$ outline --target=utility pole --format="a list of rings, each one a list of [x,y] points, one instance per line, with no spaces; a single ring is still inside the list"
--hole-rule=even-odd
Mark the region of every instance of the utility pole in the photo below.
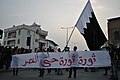
[[[61,29],[66,29],[66,46],[68,46],[68,29],[70,29],[74,27],[69,27],[65,28],[61,27]]]

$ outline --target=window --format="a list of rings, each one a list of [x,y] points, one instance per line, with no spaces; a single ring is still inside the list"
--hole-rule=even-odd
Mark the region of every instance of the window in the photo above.
[[[20,35],[21,31],[20,29],[18,32],[18,35]]]
[[[27,43],[26,41],[28,47],[29,45],[30,47],[31,41],[31,37],[27,37]]]
[[[28,35],[30,35],[30,31],[28,29],[27,34]]]
[[[20,44],[20,39],[18,39],[17,44]]]
[[[120,31],[115,31],[114,34],[115,40],[120,40]]]
[[[35,39],[35,42],[38,42],[38,39]]]
[[[7,33],[5,33],[5,37],[7,37]]]
[[[36,34],[40,33],[39,32],[38,28],[36,31]]]
[[[45,39],[46,36],[42,35],[39,35],[40,38]]]
[[[4,31],[0,29],[0,39],[2,39],[3,32]]]
[[[8,34],[8,38],[16,38],[16,32],[11,32],[9,33]]]
[[[7,46],[15,46],[15,40],[10,40],[8,41],[7,42]]]

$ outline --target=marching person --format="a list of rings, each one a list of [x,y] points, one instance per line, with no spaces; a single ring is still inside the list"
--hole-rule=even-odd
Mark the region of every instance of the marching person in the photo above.
[[[47,52],[51,52],[55,52],[54,49],[53,50],[51,46],[49,46],[49,49],[48,47]],[[49,68],[48,70],[48,74],[50,74],[52,70],[52,68]],[[49,54],[50,53],[48,53],[48,54]]]
[[[18,68],[13,68],[13,75],[16,76],[18,75]],[[18,46],[14,48],[13,51],[13,55],[17,55],[18,53]],[[17,60],[17,59],[16,58],[16,60]],[[17,61],[16,62],[17,64]]]
[[[107,76],[108,75],[108,71],[109,67],[104,67],[104,72],[103,76]],[[109,47],[107,47],[106,46],[105,51],[109,51],[109,54],[111,52]]]
[[[73,49],[74,50],[71,55],[72,61],[72,65],[69,71],[69,75],[68,78],[71,78],[72,72],[73,70],[74,72],[74,80],[76,78],[77,70],[77,66],[76,68],[77,63],[78,59],[77,61],[78,55],[77,51],[76,53],[77,47],[75,45]]]
[[[88,72],[88,67],[84,67],[84,71],[87,72]],[[87,51],[86,49],[85,51]]]
[[[63,75],[62,68],[57,68],[57,75]],[[58,52],[61,52],[61,50],[62,49],[58,48]]]
[[[44,57],[47,55],[44,54],[45,50],[43,48],[41,52],[40,50],[41,54],[40,56],[41,58],[40,62],[43,62],[41,64],[45,65],[44,64]],[[43,77],[44,75],[44,70],[43,66],[40,65],[39,72],[39,77]]]

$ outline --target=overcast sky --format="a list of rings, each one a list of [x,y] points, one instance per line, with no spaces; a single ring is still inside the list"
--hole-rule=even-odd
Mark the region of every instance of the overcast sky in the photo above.
[[[73,27],[76,23],[84,7],[87,2],[87,0],[0,0],[0,29],[4,29],[12,27],[14,25],[19,25],[23,24],[30,25],[34,23],[32,22],[35,22],[40,25],[42,29],[48,31],[48,35],[47,38],[52,40],[56,42],[62,50],[65,45],[66,39],[66,31],[67,30],[59,28],[62,27],[66,28],[69,27]],[[120,16],[120,0],[91,0],[91,3],[97,19],[103,31],[107,38],[107,19],[108,19]],[[83,37],[76,28],[69,43],[71,50],[74,45],[78,46],[79,51],[80,50],[84,50],[87,49],[87,46],[85,41]],[[72,29],[69,29],[69,33],[67,34],[70,34]]]

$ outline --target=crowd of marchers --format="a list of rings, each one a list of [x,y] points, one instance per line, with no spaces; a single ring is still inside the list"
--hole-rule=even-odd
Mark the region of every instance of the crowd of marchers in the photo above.
[[[31,52],[31,50],[25,49],[21,47],[22,48],[18,48],[18,46],[17,46],[13,48],[11,46],[7,47],[8,46],[3,47],[5,46],[0,46],[0,69],[4,69],[3,68],[7,70],[9,69],[11,62],[12,58],[13,57],[11,56],[16,54],[15,52],[16,50],[17,54],[29,53]]]
[[[31,53],[31,50],[22,48],[18,48],[18,46],[17,46],[13,48],[10,46],[8,47],[0,46],[0,69],[4,69],[8,70],[10,67],[11,62],[12,58],[12,55],[20,54]],[[117,65],[116,68],[119,68],[120,66],[120,48],[110,47],[106,47],[105,50],[109,51],[111,58],[112,65],[115,60]],[[75,67],[70,68],[65,70],[68,71],[69,75],[68,73],[68,78],[71,78],[72,72],[74,73],[73,76],[75,79],[77,74],[77,68]],[[36,53],[41,52],[55,52],[54,49],[53,49],[50,47],[46,49],[42,49],[42,50],[38,48],[35,48],[34,52]],[[43,77],[45,72],[46,72],[45,69],[41,68],[40,68],[36,70],[39,70],[39,77]],[[57,68],[55,69],[54,69],[57,74],[60,75],[64,74],[62,70],[63,69]],[[17,76],[18,74],[18,68],[13,68],[13,75]],[[95,72],[96,69],[94,68],[84,68],[85,72],[88,72],[88,69],[91,69],[91,72]],[[64,47],[66,48],[62,51],[61,51],[60,47],[57,51],[59,52],[69,51],[69,47]],[[108,75],[108,73],[109,67],[106,67],[104,68],[105,72],[104,70],[104,75]],[[51,69],[47,69],[47,73],[50,74],[53,69],[49,68]],[[76,51],[77,49],[76,45],[75,47],[74,45],[73,51]],[[111,74],[113,74],[112,72]]]

